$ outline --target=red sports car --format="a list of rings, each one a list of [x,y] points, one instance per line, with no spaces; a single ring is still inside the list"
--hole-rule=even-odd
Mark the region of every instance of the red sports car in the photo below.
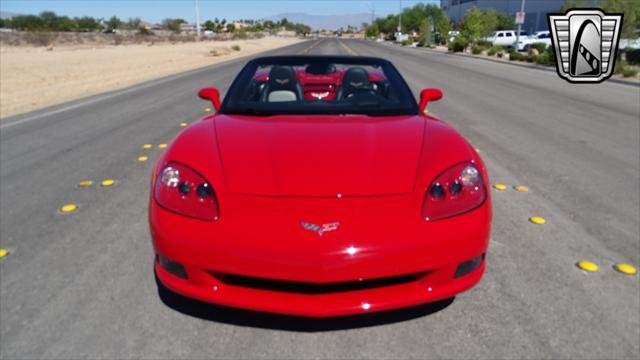
[[[190,125],[179,134],[157,164],[153,174],[149,216],[155,254],[155,270],[158,280],[167,288],[182,295],[217,304],[260,311],[316,317],[327,317],[372,312],[411,306],[452,297],[478,283],[484,271],[492,215],[486,169],[475,149],[454,129],[442,121],[425,114],[427,103],[443,96],[437,89],[423,89],[419,105],[396,68],[386,60],[368,57],[290,56],[258,58],[248,62],[234,81],[221,104],[216,88],[201,89],[200,96],[211,101],[217,112]]]

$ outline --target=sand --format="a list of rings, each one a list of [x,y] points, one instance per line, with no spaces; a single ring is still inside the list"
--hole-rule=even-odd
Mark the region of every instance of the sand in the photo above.
[[[51,50],[43,47],[6,46],[0,47],[0,120],[10,116],[28,112],[68,101],[130,86],[137,83],[170,75],[240,57],[292,44],[302,40],[294,38],[266,37],[261,39],[222,41],[210,41],[172,44],[168,43],[102,46],[93,48],[85,46],[72,46],[56,47]],[[232,50],[233,45],[239,45],[240,51]],[[213,49],[218,56],[211,55]]]

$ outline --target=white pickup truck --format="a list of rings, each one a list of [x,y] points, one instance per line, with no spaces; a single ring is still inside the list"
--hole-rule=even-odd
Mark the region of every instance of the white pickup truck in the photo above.
[[[490,41],[493,45],[497,46],[512,47],[516,41],[517,30],[501,30],[495,32],[493,36],[488,38],[487,41]],[[523,51],[526,45],[530,44],[530,37],[526,31],[520,31],[520,37],[518,45],[518,51]]]

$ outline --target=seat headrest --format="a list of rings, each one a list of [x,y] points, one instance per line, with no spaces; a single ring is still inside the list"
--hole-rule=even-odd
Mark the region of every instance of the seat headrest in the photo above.
[[[274,66],[271,70],[269,76],[269,91],[289,90],[293,91],[296,87],[297,83],[297,79],[294,71],[292,67],[288,66]]]
[[[354,92],[361,91],[370,90],[371,86],[368,73],[364,68],[358,67],[352,67],[347,70],[343,78],[342,84],[343,92],[346,94]]]

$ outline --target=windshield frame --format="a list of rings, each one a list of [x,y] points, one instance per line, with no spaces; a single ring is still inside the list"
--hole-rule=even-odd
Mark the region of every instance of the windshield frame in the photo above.
[[[396,68],[387,60],[371,57],[343,56],[273,56],[259,58],[249,61],[235,78],[225,96],[220,109],[218,112],[222,114],[231,114],[257,116],[286,115],[357,115],[380,116],[411,115],[419,115],[419,107],[412,92]],[[314,101],[306,101],[286,103],[278,103],[278,109],[273,109],[273,103],[264,103],[252,102],[250,108],[242,106],[242,100],[235,103],[231,99],[239,96],[244,92],[246,84],[249,84],[259,67],[276,65],[297,66],[307,65],[314,62],[325,62],[342,65],[357,65],[377,67],[381,68],[388,80],[394,84],[402,106],[397,107],[381,108],[373,106],[367,107],[370,103],[363,102],[361,107],[356,109],[354,104],[345,103]]]

